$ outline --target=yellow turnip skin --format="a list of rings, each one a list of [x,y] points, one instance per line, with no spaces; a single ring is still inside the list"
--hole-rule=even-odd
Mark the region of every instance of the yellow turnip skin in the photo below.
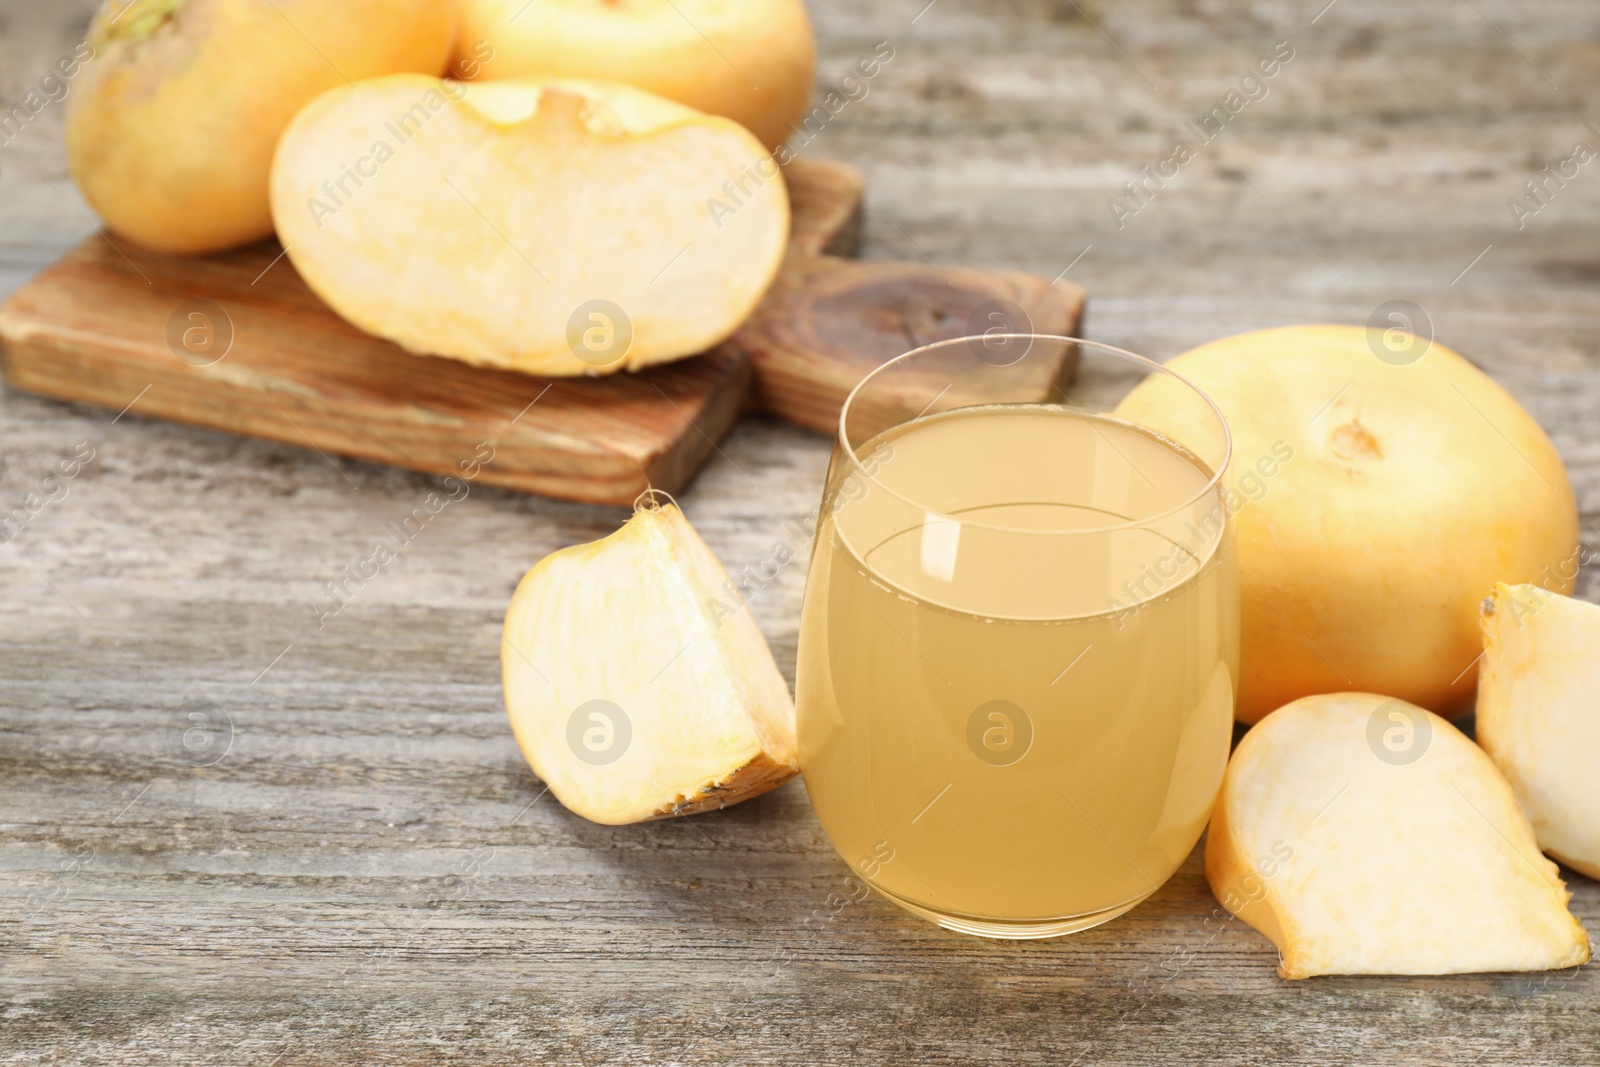
[[[322,91],[348,82],[395,72],[442,73],[449,59],[457,11],[452,0],[107,0],[91,23],[88,42],[94,53],[68,96],[67,147],[70,170],[85,198],[112,230],[148,247],[172,253],[206,253],[258,240],[272,234],[267,182],[277,138],[298,110]]]
[[[531,77],[618,80],[710,114],[731,118],[752,131],[771,150],[784,142],[810,103],[816,53],[811,25],[801,0],[464,0],[454,69],[461,79]]]
[[[1532,583],[1556,593],[1570,593],[1576,572],[1578,517],[1574,494],[1560,456],[1540,426],[1504,389],[1455,351],[1419,340],[1402,361],[1393,361],[1382,332],[1353,326],[1311,325],[1264,330],[1221,339],[1177,356],[1167,365],[1213,398],[1231,427],[1235,449],[1227,482],[1236,492],[1241,589],[1241,680],[1235,716],[1250,724],[1280,705],[1313,694],[1350,690],[1383,693],[1450,717],[1470,711],[1480,653],[1479,604],[1499,583]],[[1153,375],[1125,398],[1117,413],[1182,441],[1205,442],[1208,426],[1186,424],[1186,407],[1163,393],[1176,387]]]

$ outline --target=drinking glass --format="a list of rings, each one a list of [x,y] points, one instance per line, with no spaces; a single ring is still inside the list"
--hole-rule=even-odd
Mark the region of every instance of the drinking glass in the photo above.
[[[919,347],[880,366],[858,385],[844,405],[819,515],[804,601],[796,672],[800,763],[811,801],[832,844],[851,868],[893,903],[953,930],[1000,938],[1050,937],[1086,929],[1127,911],[1154,892],[1190,854],[1209,816],[1229,752],[1238,660],[1238,578],[1232,514],[1240,499],[1224,485],[1232,445],[1224,418],[1204,393],[1158,363],[1116,348],[1066,337],[994,332]],[[1156,413],[1141,421],[1117,414],[1118,403],[1137,388],[1130,410]]]

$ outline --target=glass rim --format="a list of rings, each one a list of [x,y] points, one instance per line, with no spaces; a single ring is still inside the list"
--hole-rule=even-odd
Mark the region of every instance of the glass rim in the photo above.
[[[885,361],[865,375],[850,391],[841,407],[838,424],[837,441],[852,467],[852,473],[857,473],[882,491],[922,512],[960,525],[999,533],[1068,537],[1095,535],[1142,528],[1180,513],[1194,506],[1217,489],[1232,460],[1233,445],[1231,429],[1224,415],[1210,396],[1187,378],[1156,361],[1124,349],[1102,343],[1064,335],[1027,332],[991,332],[944,339],[920,346]],[[1168,375],[1202,400],[1216,419],[1223,436],[1223,458],[1203,486],[1178,503],[1160,512],[1141,518],[1092,528],[1054,531],[1021,529],[980,522],[927,506],[884,483],[866,469],[850,440],[847,427],[849,416],[863,390],[879,375],[895,366],[932,350],[965,343],[1012,339],[1033,341],[1063,342],[1100,350],[1157,373]],[[924,416],[920,414],[895,425],[905,425]],[[1030,402],[1029,406],[1045,406],[1046,402]],[[1062,400],[1077,408],[1064,394]]]

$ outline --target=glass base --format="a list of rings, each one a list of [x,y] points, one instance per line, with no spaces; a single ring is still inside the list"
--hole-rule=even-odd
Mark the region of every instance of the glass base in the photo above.
[[[1152,895],[1148,893],[1135,899],[1101,911],[1081,915],[1039,920],[999,920],[935,911],[873,886],[874,890],[904,910],[954,932],[995,939],[1026,940],[1058,937],[1083,931],[1102,924],[1127,912]]]

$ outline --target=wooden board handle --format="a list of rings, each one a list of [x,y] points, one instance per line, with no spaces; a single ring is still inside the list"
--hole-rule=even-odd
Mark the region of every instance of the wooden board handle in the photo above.
[[[1001,273],[909,263],[854,260],[802,253],[792,254],[778,282],[751,319],[734,337],[732,347],[752,357],[756,378],[755,406],[761,410],[822,433],[835,433],[843,401],[860,380],[884,362],[921,345],[993,329],[1077,336],[1085,297],[1080,287],[1022,273]],[[1038,399],[1048,399],[1051,384],[1068,384],[1076,361],[1076,349],[1062,346],[1054,363],[1041,371]]]

